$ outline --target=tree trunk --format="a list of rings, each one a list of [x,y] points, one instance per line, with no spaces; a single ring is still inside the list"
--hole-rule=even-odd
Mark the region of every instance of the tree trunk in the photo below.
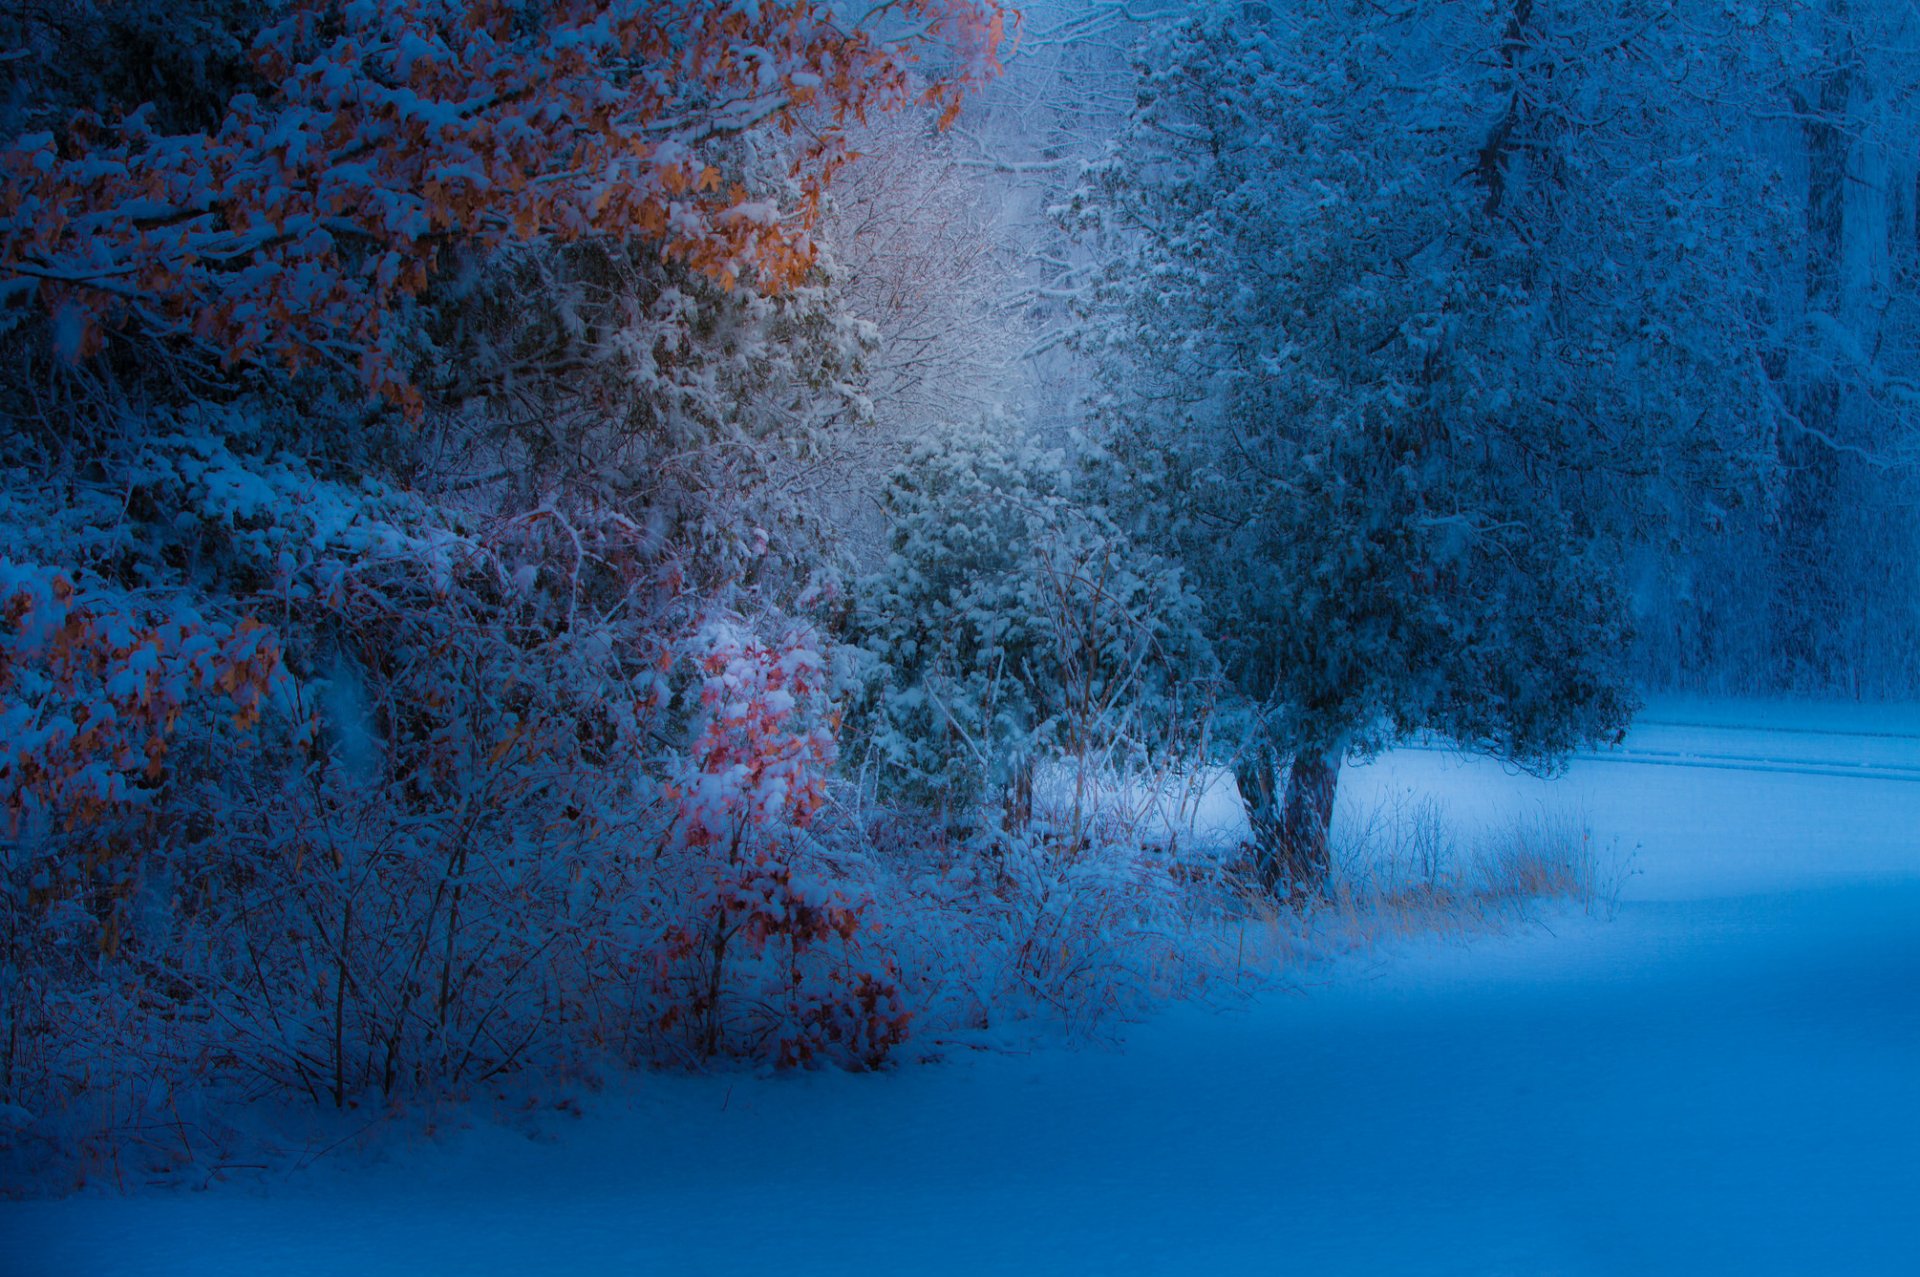
[[[1340,765],[1340,755],[1316,748],[1297,751],[1290,766],[1281,826],[1282,871],[1286,891],[1293,896],[1326,892],[1331,875],[1330,828]]]
[[[1235,783],[1242,800],[1250,832],[1255,869],[1264,887],[1271,891],[1276,888],[1282,841],[1275,754],[1270,744],[1264,741],[1241,754],[1234,766]]]
[[[1263,743],[1246,752],[1235,766],[1234,777],[1248,818],[1256,871],[1263,887],[1277,898],[1297,902],[1326,890],[1330,877],[1329,831],[1339,768],[1338,754],[1318,747],[1298,749],[1289,768],[1283,795],[1278,783],[1276,754],[1270,745]]]
[[[1018,764],[1014,775],[1003,796],[1003,808],[1009,829],[1026,829],[1032,825],[1034,810],[1034,764],[1029,758]]]
[[[1864,602],[1855,592],[1864,577],[1840,555],[1861,526],[1847,516],[1857,507],[1857,489],[1848,492],[1851,467],[1831,441],[1848,437],[1846,394],[1840,376],[1828,368],[1802,375],[1788,386],[1796,417],[1808,429],[1786,434],[1781,441],[1782,478],[1781,499],[1770,544],[1776,563],[1772,605],[1776,652],[1791,680],[1827,684],[1850,663],[1846,631]],[[1863,291],[1848,278],[1849,241],[1860,235],[1862,175],[1855,171],[1857,73],[1857,57],[1845,0],[1828,0],[1824,60],[1831,69],[1821,78],[1813,102],[1794,96],[1803,121],[1806,167],[1806,310],[1828,319],[1863,351],[1875,348],[1874,335],[1861,327]]]

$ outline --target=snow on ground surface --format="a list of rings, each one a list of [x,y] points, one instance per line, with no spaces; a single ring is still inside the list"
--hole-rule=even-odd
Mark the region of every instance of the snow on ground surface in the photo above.
[[[14,1277],[108,1274],[1194,1273],[1920,1273],[1920,711],[1677,701],[1654,704],[1624,746],[1550,784],[1436,751],[1404,751],[1346,776],[1346,802],[1363,805],[1405,787],[1439,794],[1462,821],[1574,806],[1634,859],[1613,921],[1555,911],[1539,926],[1470,941],[1412,941],[1312,973],[1310,985],[1227,1009],[1180,1005],[1128,1031],[1123,1047],[979,1056],[881,1076],[640,1078],[536,1139],[488,1125],[390,1151],[384,1159],[196,1193],[0,1204],[0,1271]]]

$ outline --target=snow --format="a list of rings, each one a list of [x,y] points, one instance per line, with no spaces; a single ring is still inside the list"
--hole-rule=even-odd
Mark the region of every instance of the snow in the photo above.
[[[21,1277],[129,1274],[711,1273],[1912,1273],[1920,1266],[1920,773],[1920,711],[1661,701],[1621,748],[1549,783],[1437,751],[1403,750],[1343,779],[1348,812],[1407,788],[1438,794],[1461,823],[1571,807],[1633,860],[1611,921],[1560,909],[1503,936],[1409,941],[1302,973],[1297,989],[1214,1006],[1183,1004],[1129,1030],[1118,1048],[975,1054],[880,1075],[646,1077],[585,1102],[583,1116],[475,1127],[390,1147],[377,1162],[340,1154],[300,1173],[218,1184],[209,1191],[0,1204],[0,1267]]]

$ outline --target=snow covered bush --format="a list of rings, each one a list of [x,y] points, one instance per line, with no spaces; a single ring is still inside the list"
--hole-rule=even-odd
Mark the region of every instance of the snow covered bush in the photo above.
[[[472,1091],[508,1074],[554,1080],[622,1062],[723,1054],[784,1065],[882,1065],[911,1023],[870,899],[808,832],[836,751],[818,644],[791,614],[825,541],[802,481],[866,407],[861,374],[870,336],[828,286],[830,259],[812,237],[828,182],[851,157],[844,129],[869,111],[920,104],[949,117],[959,92],[989,72],[1004,27],[996,4],[913,0],[852,18],[829,5],[625,0],[192,2],[169,21],[146,7],[48,0],[5,15],[0,158],[0,789],[7,819],[0,989],[0,1139],[8,1181],[156,1168],[218,1148],[244,1100],[372,1109]]]
[[[907,806],[864,806],[852,779],[833,785],[816,831],[823,854],[867,904],[866,915],[879,925],[863,943],[888,959],[888,975],[911,1015],[911,1037],[894,1049],[910,1059],[935,1058],[957,1049],[984,1049],[1063,1033],[1074,1040],[1102,1039],[1164,998],[1190,995],[1216,982],[1233,983],[1231,947],[1219,922],[1230,902],[1207,855],[1189,849],[1176,854],[1140,823],[1086,817],[1074,837],[1060,824],[1009,828],[989,817],[973,831],[958,832],[940,816]]]
[[[943,810],[965,824],[979,800],[1002,801],[1016,825],[1033,816],[1035,769],[1047,759],[1064,758],[1096,773],[1125,769],[1174,747],[1199,715],[1212,673],[1210,649],[1178,569],[1137,549],[1103,511],[1080,500],[1064,457],[981,433],[958,432],[920,450],[890,481],[882,498],[891,523],[885,565],[860,583],[848,630],[869,684],[852,727],[879,791]]]
[[[125,1078],[119,1062],[138,1059],[146,1081],[178,1043],[144,999],[166,995],[149,983],[156,973],[148,940],[168,914],[183,865],[177,851],[194,818],[176,799],[211,747],[245,757],[251,730],[287,687],[273,635],[251,618],[208,616],[180,596],[155,597],[72,576],[66,571],[0,557],[0,1148],[35,1155],[23,1126],[36,1125],[48,1102],[80,1104],[117,1121],[136,1119],[144,1106],[139,1079]],[[48,1094],[55,1078],[65,1085],[65,1095]]]
[[[0,993],[9,1150],[31,1163],[54,1149],[84,1154],[75,1174],[125,1156],[140,1166],[194,1156],[224,1137],[220,1113],[244,1098],[306,1097],[333,1109],[395,1103],[478,1087],[507,1072],[559,1077],[621,1061],[727,1054],[785,1064],[882,1065],[912,1020],[868,900],[807,835],[836,752],[818,640],[773,612],[756,624],[719,612],[628,517],[553,509],[484,517],[370,480],[326,480],[290,452],[241,448],[238,424],[223,433],[148,434],[118,461],[149,521],[138,527],[93,522],[114,505],[80,500],[14,530],[32,551],[84,548],[88,561],[69,576],[8,562],[3,707],[7,722],[6,983]],[[226,606],[271,616],[275,627],[187,619],[174,563],[216,564]],[[137,613],[115,578],[169,579],[173,614],[145,599]],[[158,1143],[133,1136],[174,1110],[192,1113],[187,1130]],[[11,514],[40,504],[14,489]]]
[[[0,804],[10,838],[33,840],[57,824],[67,830],[91,825],[109,810],[140,805],[165,778],[169,740],[183,714],[198,709],[202,697],[223,701],[237,730],[257,723],[265,696],[280,676],[279,655],[268,631],[250,617],[233,624],[207,620],[188,609],[168,610],[101,593],[85,595],[57,568],[0,561],[0,739],[7,743],[0,757]]]
[[[832,885],[834,870],[808,836],[835,755],[834,714],[825,704],[826,672],[813,635],[796,631],[767,644],[728,620],[706,624],[697,637],[699,725],[689,759],[667,792],[676,810],[661,853],[669,891],[683,892],[656,956],[663,1032],[686,1026],[688,1045],[702,1057],[727,1052],[770,1055],[781,1065],[806,1064],[821,1056],[867,1068],[878,1067],[905,1037],[912,1013],[905,1008],[887,957],[863,958],[869,901],[850,897]]]

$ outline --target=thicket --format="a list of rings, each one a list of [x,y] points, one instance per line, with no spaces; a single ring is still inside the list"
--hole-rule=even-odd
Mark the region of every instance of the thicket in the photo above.
[[[565,1079],[622,1060],[881,1066],[916,1022],[974,1027],[1019,983],[1051,991],[1114,977],[1095,954],[1119,933],[1067,908],[1111,890],[1031,848],[1001,847],[985,880],[952,848],[881,857],[859,796],[839,782],[834,645],[818,628],[833,581],[810,477],[871,410],[861,380],[874,333],[848,309],[815,226],[853,124],[874,110],[923,109],[931,125],[992,68],[1005,16],[987,2],[885,5],[861,25],[817,5],[625,0],[207,3],[175,20],[135,7],[49,0],[5,17],[6,151],[0,158],[0,507],[0,1131],[10,1183],[138,1172],[215,1154],[241,1100],[299,1097],[340,1110],[471,1091],[513,1074]]]

